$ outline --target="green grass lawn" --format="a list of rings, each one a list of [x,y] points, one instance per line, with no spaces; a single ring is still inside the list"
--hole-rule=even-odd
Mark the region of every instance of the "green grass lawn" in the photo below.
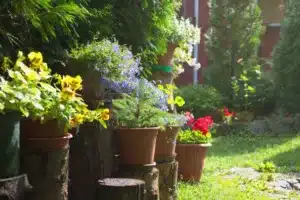
[[[257,200],[270,199],[266,192],[262,192],[262,182],[247,182],[241,178],[231,179],[224,178],[224,173],[234,167],[253,167],[267,161],[273,162],[276,166],[276,171],[281,173],[294,172],[300,172],[300,135],[293,134],[295,135],[273,136],[227,136],[219,137],[214,140],[213,146],[209,149],[201,181],[199,184],[184,183],[179,183],[179,200]]]

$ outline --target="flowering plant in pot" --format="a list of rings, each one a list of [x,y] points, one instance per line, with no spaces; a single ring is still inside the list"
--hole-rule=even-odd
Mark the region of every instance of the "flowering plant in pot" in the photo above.
[[[117,136],[119,144],[119,149],[121,161],[124,164],[140,164],[142,165],[154,163],[154,155],[156,143],[156,138],[160,127],[163,127],[164,123],[163,119],[167,112],[167,105],[163,105],[166,101],[166,95],[162,92],[152,83],[144,79],[140,79],[137,87],[133,93],[129,94],[123,94],[123,99],[117,99],[113,101],[114,112],[114,116],[116,120],[117,131]]]
[[[172,23],[172,29],[167,33],[169,34],[168,39],[169,43],[168,44],[168,50],[166,54],[162,56],[160,56],[158,62],[160,66],[169,66],[173,65],[172,75],[176,77],[178,75],[183,72],[183,68],[182,64],[186,62],[194,64],[192,57],[193,45],[200,43],[200,29],[192,24],[189,19],[184,19],[183,17],[179,18],[174,15]],[[157,68],[159,67],[154,67]]]
[[[26,58],[21,52],[15,65],[19,67],[19,71],[22,70],[25,75],[25,80],[22,82],[30,80],[36,82],[34,90],[38,91],[39,100],[37,98],[34,102],[39,108],[38,112],[31,108],[27,109],[20,107],[22,111],[27,118],[22,121],[21,126],[22,137],[28,142],[44,147],[48,144],[52,144],[60,146],[66,145],[71,136],[68,132],[69,129],[78,125],[86,121],[99,121],[103,126],[107,126],[104,121],[107,117],[109,111],[101,109],[95,110],[89,110],[81,97],[75,93],[82,88],[80,76],[74,77],[68,76],[52,75],[51,71],[43,60],[42,54],[38,52],[31,52]],[[11,74],[11,70],[7,68],[8,74]],[[26,100],[27,94],[21,97]],[[59,83],[60,87],[57,87],[56,83]]]
[[[164,85],[158,84],[158,88],[168,96],[167,104],[170,106],[168,111],[170,112],[165,115],[164,119],[165,125],[164,123],[165,128],[160,130],[158,134],[156,147],[155,154],[155,160],[158,162],[163,162],[167,160],[171,160],[175,157],[175,153],[176,139],[180,129],[184,124],[185,122],[185,116],[182,114],[176,113],[176,106],[181,107],[185,104],[185,103],[184,99],[180,96],[175,96],[175,99],[173,94],[174,92],[177,88],[174,84],[168,84]]]
[[[22,116],[27,117],[42,112],[44,108],[40,103],[42,96],[38,86],[39,84],[39,80],[45,75],[42,73],[36,73],[33,69],[23,65],[20,58],[24,55],[19,51],[17,60],[14,64],[9,58],[4,58],[2,66],[0,69],[1,73],[0,78],[0,124],[1,128],[0,133],[0,147],[2,153],[0,157],[0,178],[6,178],[19,175],[19,164],[20,156],[19,158],[20,144],[20,120]]]
[[[121,45],[115,40],[107,40],[109,39],[98,40],[96,36],[95,38],[91,43],[86,45],[80,46],[71,50],[70,55],[70,70],[72,73],[81,75],[86,81],[83,82],[84,88],[83,94],[89,98],[94,98],[100,96],[99,92],[103,93],[107,86],[114,86],[113,88],[120,90],[119,86],[121,85],[130,78],[135,78],[135,76],[139,71],[139,58],[135,57],[127,46]]]
[[[186,114],[187,122],[187,129],[180,131],[178,138],[178,143],[176,147],[177,159],[179,163],[179,172],[183,180],[187,181],[191,180],[195,181],[199,181],[201,177],[202,172],[204,165],[204,161],[207,150],[207,148],[211,146],[211,133],[213,129],[213,121],[211,116],[207,116],[195,119],[191,113],[187,112]]]

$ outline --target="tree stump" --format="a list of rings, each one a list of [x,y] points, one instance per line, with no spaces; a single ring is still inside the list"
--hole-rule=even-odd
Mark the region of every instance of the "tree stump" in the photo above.
[[[69,196],[70,200],[81,200],[86,199],[91,200],[95,199],[96,193],[96,184],[97,180],[105,178],[110,177],[113,165],[113,157],[114,153],[113,144],[113,134],[111,128],[106,129],[102,128],[95,124],[86,124],[81,126],[78,132],[74,137],[71,142],[70,155],[70,175]]]
[[[4,179],[0,179],[0,200],[23,200],[25,196],[25,194],[30,192],[32,188],[29,183],[27,177],[28,176],[24,174],[22,175]]]
[[[176,200],[177,198],[177,187],[178,167],[178,162],[174,160],[175,161],[159,163],[158,162],[157,167],[159,171],[159,187],[160,199],[163,200]]]
[[[114,178],[108,178],[106,179],[100,180],[98,181],[97,194],[97,200],[144,200],[145,198],[145,182],[141,180],[136,179]]]
[[[159,172],[157,168],[156,169],[156,164],[151,164],[153,165],[120,165],[119,170],[116,174],[117,177],[139,179],[145,181],[146,196],[145,200],[159,200]]]
[[[22,152],[23,154],[22,171],[24,171],[28,174],[28,178],[30,183],[34,188],[30,200],[68,200],[68,168],[69,150],[68,146],[64,149],[60,149],[48,151],[43,151],[43,149],[33,149]]]

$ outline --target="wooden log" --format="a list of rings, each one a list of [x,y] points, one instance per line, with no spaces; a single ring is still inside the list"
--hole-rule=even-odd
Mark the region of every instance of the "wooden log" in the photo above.
[[[24,174],[22,175],[4,179],[0,179],[0,200],[23,200],[26,195],[26,193],[28,194],[31,190],[32,188],[29,183],[27,177],[28,176]]]
[[[50,151],[34,150],[28,150],[23,152],[22,171],[26,172],[30,183],[34,188],[30,198],[25,200],[68,200],[68,170],[69,149],[68,147],[64,149],[59,149]]]
[[[97,196],[96,200],[144,200],[145,198],[145,182],[141,180],[136,179],[114,178],[105,178],[107,179],[100,180],[98,181],[97,188]]]
[[[158,162],[157,167],[159,171],[159,187],[160,199],[163,200],[176,200],[177,198],[177,187],[178,167],[178,162],[176,161],[171,161],[173,162],[169,162],[159,163]]]
[[[145,200],[159,200],[159,172],[157,168],[156,169],[156,164],[151,164],[153,165],[120,165],[118,172],[116,174],[117,177],[139,179],[145,181],[146,196]]]
[[[107,177],[111,177],[111,173],[113,165],[113,157],[114,153],[113,144],[113,133],[111,128],[106,129],[102,128],[95,124],[85,124],[80,127],[79,132],[75,135],[71,141],[70,156],[70,174],[69,178],[70,182],[69,187],[69,200],[81,200],[83,199],[94,200],[96,195],[96,184],[97,180],[102,179]]]

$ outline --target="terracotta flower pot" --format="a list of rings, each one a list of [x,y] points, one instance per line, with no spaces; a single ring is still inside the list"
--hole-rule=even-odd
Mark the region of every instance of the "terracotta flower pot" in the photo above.
[[[167,127],[166,130],[159,130],[156,144],[155,157],[155,161],[158,162],[163,162],[174,158],[175,154],[176,140],[176,138],[179,132],[180,128],[179,126],[176,126],[172,127]]]
[[[27,150],[34,149],[41,149],[51,151],[53,150],[66,149],[69,147],[69,140],[73,137],[72,135],[68,133],[67,135],[59,137],[53,138],[54,137],[48,138],[28,138],[24,141],[24,145]]]
[[[29,119],[25,119],[21,121],[21,137],[24,138],[54,138],[64,136],[68,134],[64,132],[64,127],[57,122],[59,121],[53,120],[49,120],[42,124],[40,121],[36,120]]]
[[[200,180],[204,166],[204,162],[207,150],[211,145],[212,144],[177,144],[176,149],[177,156],[177,160],[179,163],[179,173],[178,171],[180,178],[184,181],[196,181],[196,182],[200,181]]]
[[[158,63],[159,65],[172,66],[172,61],[175,49],[179,46],[175,44],[168,44],[167,48],[167,52],[162,56],[159,56],[158,59]]]
[[[157,126],[152,128],[123,128],[117,129],[117,134],[118,144],[121,164],[125,164],[139,165],[154,164],[154,157],[156,142],[157,137],[159,128]]]

